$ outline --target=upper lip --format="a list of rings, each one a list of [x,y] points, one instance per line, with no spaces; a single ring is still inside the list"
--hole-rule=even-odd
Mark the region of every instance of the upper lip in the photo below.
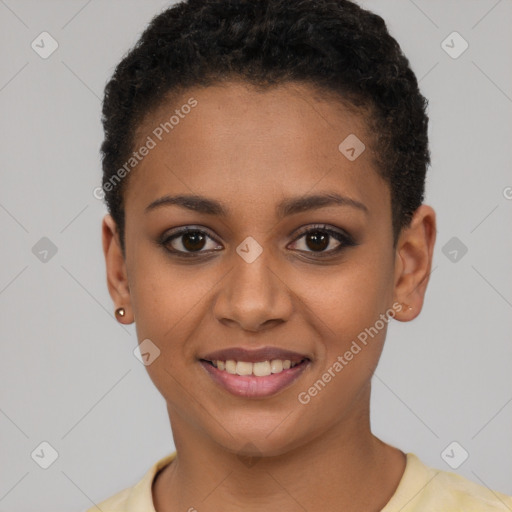
[[[224,361],[230,360],[250,362],[256,362],[276,359],[285,360],[289,360],[293,363],[297,363],[305,359],[309,359],[309,356],[292,351],[270,346],[266,346],[258,349],[248,349],[240,347],[235,347],[214,351],[200,357],[200,359],[211,361],[219,360]]]

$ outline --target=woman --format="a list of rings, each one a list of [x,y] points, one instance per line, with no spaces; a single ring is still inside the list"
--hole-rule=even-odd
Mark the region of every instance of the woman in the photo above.
[[[430,161],[425,100],[406,59],[381,18],[346,0],[189,1],[176,5],[155,17],[131,52],[123,58],[107,86],[104,99],[103,187],[109,211],[102,226],[109,289],[120,323],[135,322],[143,361],[151,378],[166,402],[177,451],[156,462],[138,484],[97,505],[104,512],[136,511],[333,510],[372,511],[505,510],[512,507],[512,499],[456,475],[426,467],[415,455],[383,442],[371,433],[369,405],[372,375],[378,363],[390,320],[410,321],[420,314],[431,270],[436,228],[435,210],[423,203],[425,174]]]

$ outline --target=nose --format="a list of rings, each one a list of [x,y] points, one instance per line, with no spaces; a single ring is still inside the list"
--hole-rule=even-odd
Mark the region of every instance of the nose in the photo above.
[[[214,305],[214,315],[221,322],[225,324],[235,324],[247,331],[257,332],[285,322],[289,319],[293,311],[292,294],[290,289],[286,282],[286,277],[278,265],[272,262],[270,256],[264,250],[256,260],[249,263],[237,255],[234,256],[234,265],[222,282],[220,290]]]

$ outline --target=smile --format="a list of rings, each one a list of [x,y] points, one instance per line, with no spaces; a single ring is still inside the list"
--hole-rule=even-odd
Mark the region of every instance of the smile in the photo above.
[[[225,362],[221,360],[208,361],[203,359],[199,361],[202,366],[215,384],[232,395],[249,399],[266,398],[273,396],[291,386],[311,364],[310,359],[304,359],[299,362],[292,362],[288,360],[275,359],[263,361],[252,362],[229,360]]]
[[[211,364],[219,370],[234,375],[247,376],[252,375],[258,377],[262,377],[283,372],[283,371],[302,363],[305,359],[299,362],[293,362],[288,359],[285,360],[277,359],[254,362],[229,360],[225,361],[219,360],[210,361]]]

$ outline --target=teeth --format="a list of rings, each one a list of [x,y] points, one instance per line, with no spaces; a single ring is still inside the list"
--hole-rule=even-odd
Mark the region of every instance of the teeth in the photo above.
[[[267,376],[271,374],[271,369],[269,361],[265,361],[263,362],[257,362],[252,364],[252,373],[256,376]]]
[[[236,373],[239,375],[250,375],[252,374],[253,364],[249,362],[245,362],[239,361],[236,364]]]
[[[277,359],[270,361],[271,372],[274,373],[280,373],[283,369],[283,361]]]
[[[220,370],[231,374],[235,374],[243,376],[256,376],[260,377],[278,373],[293,367],[300,363],[296,362],[293,363],[289,360],[285,360],[273,359],[275,360],[267,361],[269,360],[254,363],[250,362],[230,360],[225,361],[217,360],[212,361],[213,366],[214,366]]]
[[[227,360],[225,364],[225,371],[226,371],[231,374],[236,374],[236,369],[237,363],[233,360]]]

